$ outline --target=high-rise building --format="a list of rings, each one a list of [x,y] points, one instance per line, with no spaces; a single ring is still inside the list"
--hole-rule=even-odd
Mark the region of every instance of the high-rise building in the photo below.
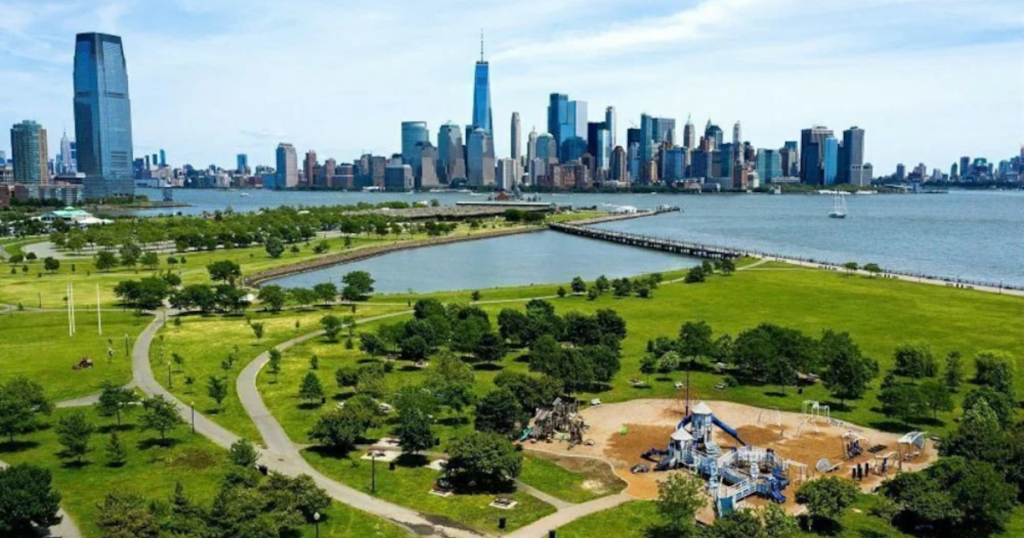
[[[429,133],[427,129],[427,123],[423,121],[407,121],[401,123],[401,146],[402,150],[401,155],[404,163],[409,164],[415,169],[415,162],[417,156],[416,143],[429,142]]]
[[[240,174],[248,174],[249,172],[248,158],[247,154],[238,154],[236,157],[236,171]]]
[[[318,165],[316,150],[309,150],[305,155],[303,171],[303,179],[306,186],[311,186],[315,183],[316,175],[315,171]]]
[[[677,146],[663,151],[662,179],[665,181],[678,181],[684,179],[685,167],[685,150],[681,147]]]
[[[493,136],[492,122],[491,99],[489,80],[489,65],[484,56],[484,47],[483,34],[481,31],[480,54],[480,59],[475,66],[472,117],[472,130],[482,129]]]
[[[691,151],[697,149],[697,143],[694,124],[693,124],[689,115],[688,114],[686,125],[685,123],[683,134],[683,146]]]
[[[780,151],[780,156],[782,171],[782,176],[787,177],[799,177],[799,162],[800,164],[798,145],[797,141],[786,141],[783,148]]]
[[[611,154],[609,174],[609,179],[616,181],[628,181],[628,167],[626,151],[620,146],[616,146]]]
[[[597,139],[596,149],[597,151],[594,155],[596,166],[599,170],[608,170],[610,163],[610,154],[609,150],[611,137],[610,130],[606,128],[603,128],[598,130],[596,135]]]
[[[527,148],[527,153],[526,158],[528,164],[530,162],[537,157],[537,146],[538,134],[534,127],[528,135]]]
[[[60,160],[59,172],[64,174],[73,173],[76,171],[72,147],[72,143],[68,138],[65,129],[60,142]]]
[[[739,146],[742,142],[742,138],[741,125],[740,121],[737,121],[734,125],[733,129],[732,138],[732,142],[735,146]]]
[[[822,165],[823,185],[833,185],[836,181],[838,166],[838,140],[832,135],[825,137],[823,144],[823,160]]]
[[[568,96],[564,94],[552,93],[549,97],[548,113],[547,120],[547,132],[554,138],[556,145],[560,145],[564,139],[561,132],[562,126],[567,124],[568,120]]]
[[[565,150],[565,154],[560,156],[562,161],[568,161],[580,158],[585,151],[588,122],[588,106],[586,101],[573,101],[568,102],[567,122],[560,129],[562,138],[559,142],[560,151]],[[580,147],[585,148],[580,152]]]
[[[710,149],[714,150],[720,148],[724,141],[723,136],[723,132],[720,127],[712,123],[710,119],[709,119],[706,126],[704,134],[705,139],[710,140],[712,145]]]
[[[541,133],[537,138],[535,158],[544,161],[547,165],[558,164],[558,151],[557,142],[552,134],[546,133]]]
[[[895,171],[896,180],[903,182],[906,178],[906,169],[904,163],[898,163],[896,167],[896,173]]]
[[[971,164],[971,158],[968,156],[962,156],[960,159],[960,176],[963,180],[967,180],[973,177],[970,164]]]
[[[762,148],[757,150],[756,163],[756,171],[761,182],[765,184],[771,183],[778,178],[783,177],[783,169],[781,156],[782,150],[779,151],[771,149]]]
[[[468,184],[474,186],[484,186],[495,185],[495,158],[493,152],[493,143],[490,134],[483,129],[477,128],[470,134],[467,146],[468,160]]]
[[[504,158],[497,161],[496,178],[496,188],[500,190],[512,190],[518,182],[518,175],[519,165],[518,161],[510,158]]]
[[[440,182],[447,184],[454,181],[467,179],[465,158],[463,148],[462,132],[460,126],[450,122],[441,126],[438,136],[438,177]]]
[[[50,181],[48,147],[46,130],[35,121],[25,120],[11,127],[11,141],[12,157],[14,162],[13,171],[13,181],[20,184],[36,186],[46,186]]]
[[[166,161],[166,154],[164,149],[160,149],[159,152],[159,163],[160,167],[164,167],[167,166]]]
[[[614,106],[607,106],[605,113],[605,126],[609,131],[609,141],[607,150],[607,154],[610,156],[617,144],[617,118],[616,111]]]
[[[587,127],[587,152],[594,156],[598,154],[598,136],[599,131],[606,128],[606,124],[603,122],[588,122]]]
[[[801,130],[800,151],[800,178],[803,183],[814,185],[825,185],[825,171],[824,167],[825,161],[825,139],[830,137],[834,139],[832,131],[823,125]]]
[[[415,185],[417,189],[429,189],[438,187],[440,184],[437,174],[438,151],[432,144],[426,142],[417,144],[420,153],[417,159],[417,167],[414,172]]]
[[[297,154],[293,145],[289,143],[280,143],[277,148],[276,153],[276,179],[275,186],[280,189],[294,188],[299,185],[298,172]]]
[[[848,183],[858,186],[869,186],[870,180],[866,185],[862,176],[864,161],[864,143],[865,131],[855,126],[843,131],[843,141],[840,147],[839,166],[837,182],[842,183]]]
[[[520,161],[522,157],[521,144],[521,127],[520,116],[518,112],[513,112],[511,122],[511,141],[510,156],[513,160]]]
[[[126,64],[121,37],[98,33],[77,34],[74,62],[74,98],[75,136],[78,147],[78,171],[84,173],[85,197],[94,199],[135,194],[132,168],[133,154],[131,112]]]
[[[414,180],[412,168],[409,164],[403,164],[400,160],[394,159],[386,165],[384,176],[383,187],[389,191],[411,191],[414,187]]]

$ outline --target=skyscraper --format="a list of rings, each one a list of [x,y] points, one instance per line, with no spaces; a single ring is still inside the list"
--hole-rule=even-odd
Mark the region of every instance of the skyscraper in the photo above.
[[[627,156],[625,150],[620,146],[616,146],[611,154],[609,176],[611,180],[620,181],[628,181],[627,162]]]
[[[865,186],[862,176],[864,161],[864,142],[865,130],[855,126],[843,131],[843,141],[840,149],[839,166],[837,182],[848,183],[858,186]]]
[[[756,170],[760,180],[764,184],[770,183],[775,179],[783,176],[783,170],[780,152],[772,149],[761,148],[757,151],[756,164]]]
[[[685,123],[683,134],[683,146],[692,151],[693,150],[697,149],[697,141],[694,126],[689,115],[688,114],[686,125]]]
[[[441,183],[447,183],[458,180],[464,180],[467,176],[461,128],[456,124],[450,122],[441,126],[438,136],[438,177]]]
[[[248,174],[248,158],[247,154],[238,154],[236,157],[236,169],[238,173],[243,174]]]
[[[511,141],[510,156],[513,160],[520,161],[522,156],[521,147],[521,129],[520,116],[518,112],[513,112],[511,120]]]
[[[78,145],[78,170],[86,175],[84,182],[86,198],[102,198],[135,194],[132,176],[133,152],[131,114],[126,64],[121,37],[98,33],[77,34],[74,64],[74,108],[76,141]]]
[[[552,93],[549,97],[549,101],[547,121],[547,131],[554,139],[557,145],[562,142],[561,127],[567,123],[568,113],[568,96],[564,94]]]
[[[709,119],[705,129],[704,136],[707,139],[713,141],[713,145],[710,149],[716,149],[720,148],[724,141],[723,138],[723,133],[720,127],[711,123],[711,120]]]
[[[14,161],[13,172],[13,179],[15,183],[38,186],[50,184],[49,161],[46,130],[34,121],[25,120],[11,127],[11,139],[12,157]]]
[[[534,127],[528,135],[527,148],[527,163],[531,162],[537,155],[537,146],[538,134]]]
[[[597,151],[593,156],[595,159],[597,168],[601,170],[608,170],[610,163],[610,159],[611,155],[609,149],[611,136],[610,131],[606,128],[602,128],[597,131],[597,142],[596,147]]]
[[[165,167],[166,165],[166,154],[164,149],[160,149],[159,152],[159,163],[160,167]]]
[[[420,153],[417,159],[417,164],[418,168],[414,169],[414,173],[415,185],[417,189],[429,189],[438,187],[440,183],[438,178],[437,171],[438,151],[430,142],[417,143],[417,147]]]
[[[617,123],[616,111],[614,106],[607,106],[605,113],[605,127],[609,132],[609,142],[607,150],[607,154],[610,156],[617,144],[617,139],[616,135]]]
[[[72,143],[68,138],[65,129],[60,142],[61,146],[60,151],[60,162],[59,173],[71,173],[75,172],[75,165],[73,157]]]
[[[401,154],[404,163],[409,164],[414,170],[417,157],[416,143],[429,142],[429,133],[427,129],[427,123],[423,121],[407,121],[401,123]]]
[[[815,126],[811,128],[802,130],[800,144],[800,178],[802,183],[817,185],[825,184],[824,172],[825,156],[825,139],[830,137],[834,138],[831,130],[823,126]]]
[[[296,150],[293,145],[289,143],[280,143],[276,151],[276,179],[275,186],[280,189],[293,188],[298,185],[298,167]]]
[[[480,53],[480,59],[475,66],[473,101],[472,122],[472,129],[483,129],[489,134],[493,134],[492,123],[491,98],[489,80],[489,65],[484,56],[484,49],[483,32],[481,32]]]
[[[303,171],[303,179],[307,187],[313,185],[315,181],[315,170],[318,165],[316,150],[309,150],[305,155]]]
[[[732,138],[732,143],[738,147],[742,142],[741,123],[738,121],[734,124]]]
[[[830,134],[823,139],[822,169],[823,185],[833,185],[836,181],[838,166],[838,140]]]
[[[468,184],[474,186],[482,186],[495,185],[495,158],[493,152],[493,142],[489,133],[481,128],[477,128],[470,134],[467,146],[468,160]]]

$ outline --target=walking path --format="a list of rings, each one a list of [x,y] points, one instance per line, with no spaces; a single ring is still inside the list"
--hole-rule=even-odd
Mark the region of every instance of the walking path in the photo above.
[[[572,505],[534,522],[506,535],[505,538],[541,538],[548,535],[548,532],[568,524],[576,520],[594,513],[609,509],[634,499],[625,494],[619,494],[608,496],[584,503]]]
[[[82,534],[75,524],[71,517],[62,510],[58,510],[58,514],[62,519],[59,524],[39,533],[41,538],[83,538]],[[0,469],[4,469],[8,467],[7,463],[0,461]]]

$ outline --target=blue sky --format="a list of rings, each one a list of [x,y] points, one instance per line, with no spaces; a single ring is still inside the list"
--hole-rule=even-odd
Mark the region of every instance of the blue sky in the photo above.
[[[897,162],[945,168],[961,155],[1008,158],[1024,143],[1024,4],[1017,0],[525,0],[502,2],[478,0],[390,1],[264,0],[0,0],[0,127],[31,118],[48,128],[52,158],[64,125],[73,134],[72,63],[75,32],[102,31],[123,35],[129,71],[136,155],[166,149],[171,163],[233,167],[235,153],[249,153],[251,163],[271,163],[277,142],[291,141],[301,153],[314,148],[320,157],[349,161],[365,151],[389,154],[399,150],[401,120],[426,120],[434,137],[443,122],[468,123],[471,111],[473,63],[479,54],[479,30],[485,29],[490,70],[498,156],[508,155],[510,113],[520,111],[524,132],[545,130],[547,94],[556,91],[587,101],[593,121],[610,104],[619,110],[619,140],[642,112],[676,118],[680,128],[689,113],[699,129],[710,118],[729,133],[735,120],[742,120],[744,138],[759,147],[778,147],[811,124],[825,124],[838,131],[855,124],[867,130],[867,157],[881,174],[890,172]],[[3,136],[0,149],[9,150],[9,137]]]

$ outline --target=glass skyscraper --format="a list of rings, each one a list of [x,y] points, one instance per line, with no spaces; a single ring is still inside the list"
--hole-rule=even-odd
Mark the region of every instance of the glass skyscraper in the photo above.
[[[415,163],[418,157],[417,143],[429,143],[429,133],[427,123],[422,121],[407,121],[401,123],[401,137],[402,157],[404,164],[409,164],[415,168]]]
[[[131,114],[126,64],[121,37],[98,33],[77,34],[74,64],[74,106],[76,141],[78,145],[78,170],[85,174],[85,197],[94,199],[135,194],[132,173],[133,154]]]
[[[482,129],[493,136],[492,121],[491,98],[489,80],[489,63],[484,59],[483,38],[481,33],[481,52],[480,60],[475,64],[474,86],[472,120],[472,130]]]
[[[15,183],[38,186],[48,184],[50,179],[48,164],[47,132],[37,122],[26,120],[13,126],[11,130],[11,140],[12,156],[14,163],[13,178]]]

